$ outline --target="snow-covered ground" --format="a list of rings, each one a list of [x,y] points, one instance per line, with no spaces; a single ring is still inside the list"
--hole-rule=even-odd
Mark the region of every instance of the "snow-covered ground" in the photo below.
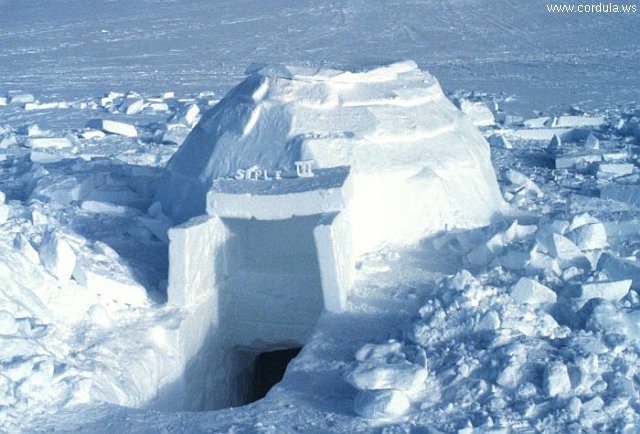
[[[635,431],[640,424],[640,398],[638,382],[640,277],[640,196],[637,147],[640,143],[639,14],[548,14],[544,2],[470,1],[387,2],[345,1],[332,2],[154,1],[0,1],[0,306],[0,431],[74,430],[84,432],[501,432]],[[359,71],[407,58],[435,75],[449,96],[487,137],[501,193],[512,208],[488,226],[470,230],[448,224],[409,244],[391,243],[358,257],[355,282],[345,313],[323,313],[315,330],[280,382],[265,398],[247,406],[211,411],[211,384],[191,377],[193,395],[185,397],[176,393],[185,368],[173,333],[194,312],[166,304],[169,220],[153,200],[162,170],[199,118],[240,81],[251,62],[271,62]],[[477,177],[469,183],[491,182]]]

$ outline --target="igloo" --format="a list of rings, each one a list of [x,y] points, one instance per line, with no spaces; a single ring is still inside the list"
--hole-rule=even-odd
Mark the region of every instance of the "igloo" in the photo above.
[[[337,314],[345,309],[355,270],[355,257],[386,245],[415,243],[429,234],[447,228],[468,228],[487,224],[504,206],[490,161],[489,146],[480,133],[445,96],[436,80],[410,61],[362,72],[353,72],[267,65],[249,67],[247,78],[204,115],[166,166],[156,197],[176,226],[170,229],[168,303],[187,308],[190,313],[179,329],[178,338],[185,365],[190,361],[193,378],[212,377],[217,389],[238,390],[239,386],[226,384],[234,375],[222,361],[213,364],[201,362],[202,354],[258,354],[264,351],[301,347],[310,335],[323,309]],[[232,392],[200,398],[211,408],[241,404],[245,399]],[[193,386],[185,379],[185,394],[194,397]]]

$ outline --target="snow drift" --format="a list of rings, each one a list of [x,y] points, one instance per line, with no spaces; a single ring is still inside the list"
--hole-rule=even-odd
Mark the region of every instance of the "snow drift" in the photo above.
[[[177,224],[204,213],[206,194],[215,178],[232,177],[238,170],[257,166],[270,171],[291,171],[295,161],[303,159],[313,160],[319,169],[350,165],[354,180],[354,195],[352,205],[355,252],[362,253],[386,242],[412,242],[430,232],[448,227],[471,227],[488,223],[492,216],[504,207],[490,161],[488,144],[482,136],[445,96],[435,78],[409,61],[358,73],[284,66],[252,66],[247,71],[248,77],[205,114],[169,162],[156,195],[164,210]]]

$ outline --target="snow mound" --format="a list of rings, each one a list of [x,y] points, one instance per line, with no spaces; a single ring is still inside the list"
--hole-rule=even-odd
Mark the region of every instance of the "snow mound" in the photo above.
[[[233,89],[216,105],[205,113],[168,164],[157,194],[165,212],[177,223],[204,213],[206,193],[215,179],[234,176],[238,170],[257,166],[270,172],[291,173],[297,160],[313,160],[317,169],[351,165],[355,191],[352,206],[356,251],[360,253],[386,242],[408,242],[421,238],[426,233],[448,227],[471,227],[488,223],[493,214],[502,210],[504,206],[490,161],[489,146],[477,129],[444,95],[436,79],[426,72],[421,71],[414,62],[407,61],[363,72],[347,72],[275,65],[250,67],[245,80]]]

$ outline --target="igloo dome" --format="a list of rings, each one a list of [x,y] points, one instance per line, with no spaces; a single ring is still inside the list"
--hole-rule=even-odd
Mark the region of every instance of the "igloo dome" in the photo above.
[[[388,243],[406,243],[418,240],[431,232],[447,228],[480,226],[489,222],[493,214],[505,209],[490,160],[489,146],[480,133],[444,95],[436,79],[418,68],[414,62],[407,61],[362,72],[348,72],[277,65],[254,65],[247,70],[247,78],[204,115],[169,162],[158,189],[157,197],[166,213],[178,224],[205,213],[207,193],[216,179],[233,177],[241,170],[256,166],[272,172],[294,170],[295,161],[311,160],[317,169],[349,166],[354,188],[350,208],[355,253],[362,253]]]

